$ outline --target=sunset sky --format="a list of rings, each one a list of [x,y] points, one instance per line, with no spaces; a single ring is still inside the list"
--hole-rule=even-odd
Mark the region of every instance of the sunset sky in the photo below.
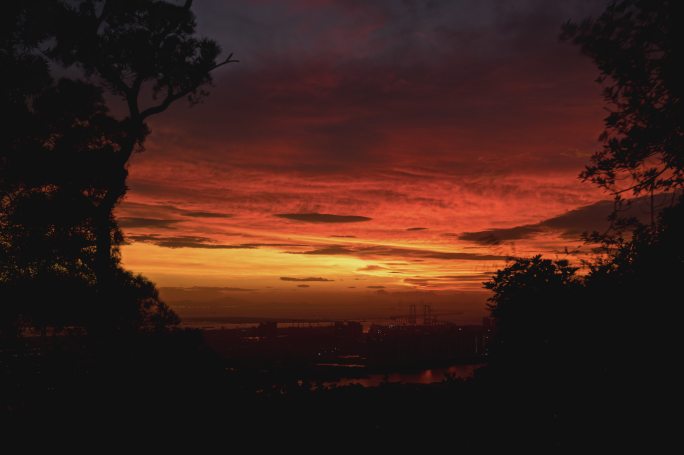
[[[591,250],[578,239],[582,231],[600,228],[611,206],[607,195],[576,177],[597,147],[605,112],[595,66],[574,47],[558,40],[561,23],[597,14],[606,7],[603,1],[472,1],[250,0],[226,2],[205,0],[194,2],[200,34],[214,39],[241,61],[216,70],[208,99],[192,108],[182,101],[152,121],[146,151],[132,158],[128,194],[117,213],[128,242],[122,249],[123,265],[156,281],[165,299],[183,316],[214,316],[328,318],[381,317],[406,313],[409,303],[428,303],[445,319],[474,321],[483,315],[486,293],[480,284],[510,256],[543,253],[550,257],[571,258]]]

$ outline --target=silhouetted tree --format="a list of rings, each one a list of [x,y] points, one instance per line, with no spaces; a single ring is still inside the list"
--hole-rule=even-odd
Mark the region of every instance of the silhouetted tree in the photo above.
[[[497,271],[490,281],[483,285],[494,293],[489,299],[491,315],[496,320],[496,331],[495,342],[492,351],[494,361],[511,363],[515,362],[539,364],[559,355],[562,347],[567,341],[567,328],[576,317],[578,310],[577,299],[582,286],[580,281],[575,275],[578,268],[571,266],[567,260],[551,261],[538,255],[531,258],[518,258],[504,268]]]
[[[18,318],[43,326],[50,320],[59,325],[73,314],[69,308],[78,299],[73,292],[65,294],[74,297],[58,305],[54,295],[40,302],[33,298],[41,287],[54,290],[55,279],[64,278],[63,291],[73,291],[76,280],[87,281],[88,270],[93,270],[88,249],[93,247],[89,195],[98,189],[93,177],[93,165],[101,161],[101,147],[95,153],[92,148],[112,132],[113,119],[107,115],[98,89],[85,83],[63,80],[56,84],[50,75],[47,60],[36,52],[38,45],[51,35],[44,8],[51,6],[47,1],[13,3],[6,8],[0,33],[3,82],[0,86],[2,116],[6,124],[0,137],[0,284],[2,295],[3,333],[17,331]],[[60,318],[49,317],[57,314],[62,306]]]
[[[111,138],[112,155],[106,175],[109,180],[95,205],[96,269],[103,290],[112,276],[111,259],[114,240],[111,235],[114,222],[112,214],[113,209],[126,192],[127,164],[134,150],[141,148],[149,132],[146,122],[150,117],[166,110],[176,101],[186,98],[193,104],[199,101],[208,93],[202,88],[211,82],[211,72],[222,65],[233,62],[232,55],[219,61],[220,48],[215,41],[195,37],[195,18],[191,10],[192,0],[186,0],[182,6],[165,1],[141,0],[123,2],[103,0],[81,0],[74,2],[59,2],[56,14],[55,44],[46,54],[67,67],[75,66],[81,69],[90,80],[124,102],[128,112],[119,125],[119,134]]]
[[[603,149],[595,154],[581,177],[611,192],[619,204],[623,194],[649,192],[651,196],[651,226],[644,226],[633,220],[621,220],[632,229],[627,233],[596,235],[592,239],[602,243],[602,254],[590,266],[587,285],[597,318],[604,327],[601,346],[611,346],[611,359],[630,351],[633,358],[636,353],[649,349],[654,356],[656,352],[654,340],[660,338],[662,330],[657,328],[657,315],[674,294],[680,293],[677,277],[684,273],[683,246],[681,238],[682,210],[681,191],[684,181],[684,108],[682,104],[684,68],[680,63],[684,57],[684,10],[679,2],[668,0],[622,0],[612,2],[598,18],[564,25],[561,37],[574,43],[595,62],[600,72],[598,81],[604,85],[604,95],[609,111],[602,136]],[[671,191],[671,207],[658,216],[654,204],[654,193]],[[637,332],[646,333],[649,340],[634,344]],[[617,211],[613,216],[621,227]],[[661,352],[667,343],[661,343]]]
[[[598,257],[590,266],[590,272],[585,279],[588,297],[592,304],[592,317],[602,325],[595,330],[597,345],[610,354],[604,356],[605,362],[614,361],[612,366],[615,371],[624,372],[637,358],[658,358],[666,356],[673,345],[672,334],[677,331],[676,325],[666,316],[676,309],[674,305],[682,291],[680,279],[684,274],[684,204],[681,198],[676,204],[661,211],[656,227],[638,226],[628,239],[618,238],[611,246],[610,254]]]
[[[110,213],[107,236],[112,243],[108,257],[109,284],[107,296],[108,305],[97,306],[102,282],[98,278],[97,247],[102,225],[99,205],[122,175],[118,163],[119,144],[128,136],[124,122],[111,116],[104,100],[102,88],[87,82],[62,78],[55,82],[50,74],[48,60],[39,51],[39,46],[56,33],[51,19],[62,8],[58,2],[45,0],[25,3],[16,2],[6,8],[0,33],[0,59],[4,69],[0,86],[1,114],[7,125],[0,135],[0,330],[3,335],[16,334],[23,324],[40,328],[75,325],[93,327],[97,325],[120,329],[148,328],[177,323],[177,317],[159,298],[152,284],[141,277],[134,277],[120,268],[117,247],[123,239]]]
[[[622,438],[625,427],[639,421],[639,432],[646,426],[640,416],[652,414],[639,408],[657,401],[658,390],[665,383],[678,327],[668,316],[675,310],[673,297],[681,294],[681,278],[684,272],[684,200],[678,196],[684,183],[684,141],[682,101],[682,47],[684,43],[681,6],[670,0],[620,0],[611,3],[597,19],[565,24],[561,37],[576,44],[597,63],[609,111],[601,137],[604,149],[596,153],[580,177],[609,191],[615,198],[618,209],[624,194],[654,193],[671,191],[673,204],[657,215],[652,203],[650,227],[620,219],[618,210],[613,215],[617,227],[630,227],[632,231],[593,235],[592,239],[601,243],[598,257],[587,263],[589,273],[580,277],[567,261],[551,261],[538,257],[518,259],[500,271],[484,286],[493,291],[491,312],[497,324],[493,362],[506,383],[518,362],[540,361],[532,376],[543,377],[545,383],[527,387],[529,405],[557,401],[552,408],[553,419],[570,427],[572,421],[581,421],[586,431],[570,433],[575,440],[596,442],[598,436],[611,440],[609,428],[618,428]],[[635,369],[635,362],[649,360],[646,369]],[[592,438],[586,426],[598,429]],[[556,373],[550,376],[543,374],[544,370]]]
[[[671,191],[682,187],[684,180],[684,110],[682,103],[684,72],[681,62],[684,55],[684,31],[681,25],[684,19],[680,2],[673,0],[622,0],[613,2],[597,19],[588,19],[578,23],[568,22],[563,28],[561,37],[580,46],[582,52],[592,58],[600,71],[598,81],[604,85],[604,95],[609,111],[601,138],[604,144],[603,149],[595,154],[581,177],[595,183],[611,192],[619,199],[622,194],[631,192],[635,195],[645,192]]]

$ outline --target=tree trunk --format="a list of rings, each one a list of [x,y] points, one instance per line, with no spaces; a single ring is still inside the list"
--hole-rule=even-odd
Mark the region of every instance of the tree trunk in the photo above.
[[[113,168],[106,170],[103,179],[107,184],[106,194],[100,203],[95,209],[95,217],[94,222],[96,242],[95,273],[100,291],[110,287],[113,276],[114,265],[112,255],[112,231],[114,227],[113,216],[113,211],[117,203],[126,191],[126,183],[127,173],[126,164],[133,150],[135,141],[130,139],[123,144]]]
[[[126,192],[126,183],[127,173],[126,164],[132,153],[135,143],[135,139],[129,139],[123,143],[114,163],[113,167],[106,170],[103,176],[103,183],[107,184],[105,196],[95,208],[93,219],[96,251],[94,261],[94,272],[97,283],[98,302],[95,311],[95,323],[98,328],[107,330],[111,324],[117,325],[115,321],[110,320],[112,314],[116,312],[114,281],[115,277],[116,265],[113,255],[113,231],[115,227],[113,212],[116,205]]]

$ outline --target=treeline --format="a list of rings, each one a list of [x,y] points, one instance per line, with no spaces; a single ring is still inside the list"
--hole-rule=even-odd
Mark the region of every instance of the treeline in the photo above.
[[[595,448],[600,441],[603,448],[632,447],[645,443],[651,451],[672,434],[662,410],[670,407],[675,388],[672,374],[676,366],[679,324],[674,312],[682,299],[681,283],[684,276],[684,130],[682,96],[684,73],[679,62],[683,57],[682,9],[673,1],[625,0],[612,2],[598,18],[565,24],[560,38],[575,44],[597,64],[608,113],[601,139],[603,146],[593,157],[580,177],[601,187],[614,196],[615,206],[609,231],[584,235],[590,246],[594,246],[595,257],[582,263],[536,257],[516,259],[484,285],[493,292],[489,306],[497,326],[491,361],[482,378],[494,390],[506,390],[501,402],[511,404],[514,395],[527,397],[518,406],[548,410],[545,420],[559,433],[553,438],[558,447]],[[650,196],[650,220],[646,224],[623,216],[630,196]],[[656,206],[657,201],[670,201],[664,206]]]
[[[526,351],[553,362],[562,363],[573,355],[595,360],[599,370],[611,370],[614,362],[621,363],[623,372],[627,362],[659,358],[672,347],[665,342],[674,303],[681,299],[681,281],[684,271],[684,201],[681,194],[684,180],[684,111],[682,106],[683,70],[679,62],[684,55],[682,48],[682,10],[672,1],[621,0],[611,3],[599,17],[565,25],[560,38],[575,44],[595,62],[600,72],[598,82],[603,84],[607,112],[604,130],[600,137],[604,147],[595,153],[580,178],[602,187],[616,198],[609,231],[584,234],[589,246],[594,246],[595,258],[580,264],[544,259],[540,256],[519,259],[498,272],[485,286],[493,291],[490,308],[498,326],[497,355],[501,361],[519,361]],[[650,197],[650,223],[622,216],[630,195]],[[668,201],[664,206],[657,206],[657,201]],[[579,273],[578,265],[584,265],[584,273]]]

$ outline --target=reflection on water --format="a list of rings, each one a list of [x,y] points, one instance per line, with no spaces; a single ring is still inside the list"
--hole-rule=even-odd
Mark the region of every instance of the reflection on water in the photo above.
[[[181,327],[208,330],[220,330],[249,329],[258,327],[260,323],[274,320],[268,319],[261,319],[257,318],[251,321],[243,321],[239,322],[234,320],[245,318],[231,317],[194,317],[186,316],[182,318]],[[333,327],[336,322],[331,320],[321,321],[315,321],[303,320],[298,322],[294,322],[276,321],[279,328],[301,328],[324,327]],[[361,323],[363,333],[368,333],[370,326],[376,324],[389,326],[398,325],[396,318],[375,318],[373,319],[359,319],[353,321]],[[446,317],[442,322],[450,322],[457,323],[459,320],[451,321]]]
[[[468,364],[466,365],[454,365],[444,368],[433,368],[411,373],[372,374],[365,377],[355,378],[343,378],[333,381],[324,382],[323,385],[327,387],[337,386],[337,387],[357,384],[366,387],[375,387],[385,383],[402,383],[427,384],[444,381],[447,377],[461,378],[463,379],[472,377],[476,369],[484,365],[482,364]]]

